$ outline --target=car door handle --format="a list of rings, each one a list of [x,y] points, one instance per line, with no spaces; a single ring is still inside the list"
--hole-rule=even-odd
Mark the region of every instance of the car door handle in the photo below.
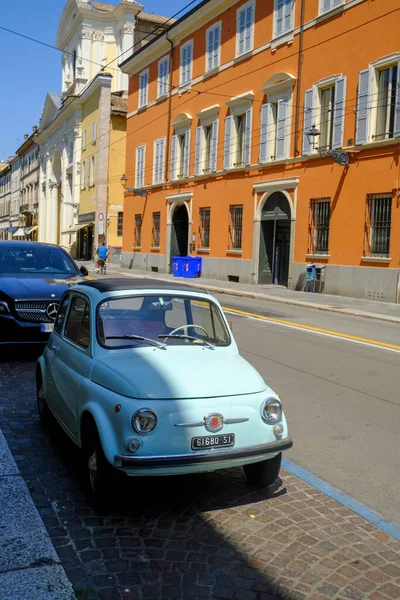
[[[54,351],[54,352],[58,353],[60,351],[60,347],[58,346],[53,345],[52,348]]]

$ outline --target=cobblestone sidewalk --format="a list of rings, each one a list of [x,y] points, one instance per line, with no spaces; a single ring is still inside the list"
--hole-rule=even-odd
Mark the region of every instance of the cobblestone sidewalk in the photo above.
[[[79,455],[70,442],[56,430],[50,436],[41,428],[36,411],[33,362],[13,362],[3,365],[0,381],[0,425],[79,600],[211,599],[220,600],[271,600],[275,598],[324,600],[329,598],[383,600],[400,598],[400,543],[327,496],[285,471],[281,473],[282,480],[270,491],[254,490],[248,486],[240,469],[193,477],[186,477],[131,480],[119,491],[117,509],[109,516],[100,516],[93,512],[83,491]]]

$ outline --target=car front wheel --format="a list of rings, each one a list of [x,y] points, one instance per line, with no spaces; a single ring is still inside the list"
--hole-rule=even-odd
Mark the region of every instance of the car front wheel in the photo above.
[[[113,488],[113,482],[115,475],[113,467],[108,462],[104,454],[100,439],[97,430],[92,433],[91,441],[88,446],[87,459],[87,468],[92,504],[96,511],[107,512],[111,507],[111,495]]]
[[[260,462],[244,465],[244,471],[248,481],[252,485],[263,487],[266,487],[273,484],[278,477],[281,465],[282,454],[280,453],[272,458]]]

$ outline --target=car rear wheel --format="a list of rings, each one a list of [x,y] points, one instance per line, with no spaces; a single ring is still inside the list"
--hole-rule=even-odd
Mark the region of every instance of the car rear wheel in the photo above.
[[[111,507],[111,494],[113,490],[113,483],[115,476],[115,470],[108,462],[104,454],[100,439],[96,428],[94,427],[87,449],[86,457],[88,478],[91,500],[93,507],[100,512],[107,512]]]
[[[260,462],[244,465],[244,471],[249,483],[256,486],[265,487],[273,484],[278,477],[281,465],[282,454],[280,453],[273,458],[265,460]]]

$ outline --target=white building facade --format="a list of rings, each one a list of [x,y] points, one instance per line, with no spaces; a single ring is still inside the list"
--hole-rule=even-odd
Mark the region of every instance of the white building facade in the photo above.
[[[128,90],[128,76],[122,73],[117,64],[132,52],[133,44],[141,44],[141,40],[148,35],[156,35],[167,19],[142,13],[143,6],[131,0],[123,0],[115,6],[84,0],[67,0],[59,25],[56,45],[62,52],[62,77],[61,94],[49,93],[46,98],[39,127],[39,133],[35,141],[40,146],[39,217],[38,241],[59,244],[69,251],[76,238],[67,231],[77,223],[80,191],[82,135],[81,127],[82,117],[81,101],[89,84],[105,70],[111,73],[111,91]],[[102,176],[108,178],[108,171]]]

